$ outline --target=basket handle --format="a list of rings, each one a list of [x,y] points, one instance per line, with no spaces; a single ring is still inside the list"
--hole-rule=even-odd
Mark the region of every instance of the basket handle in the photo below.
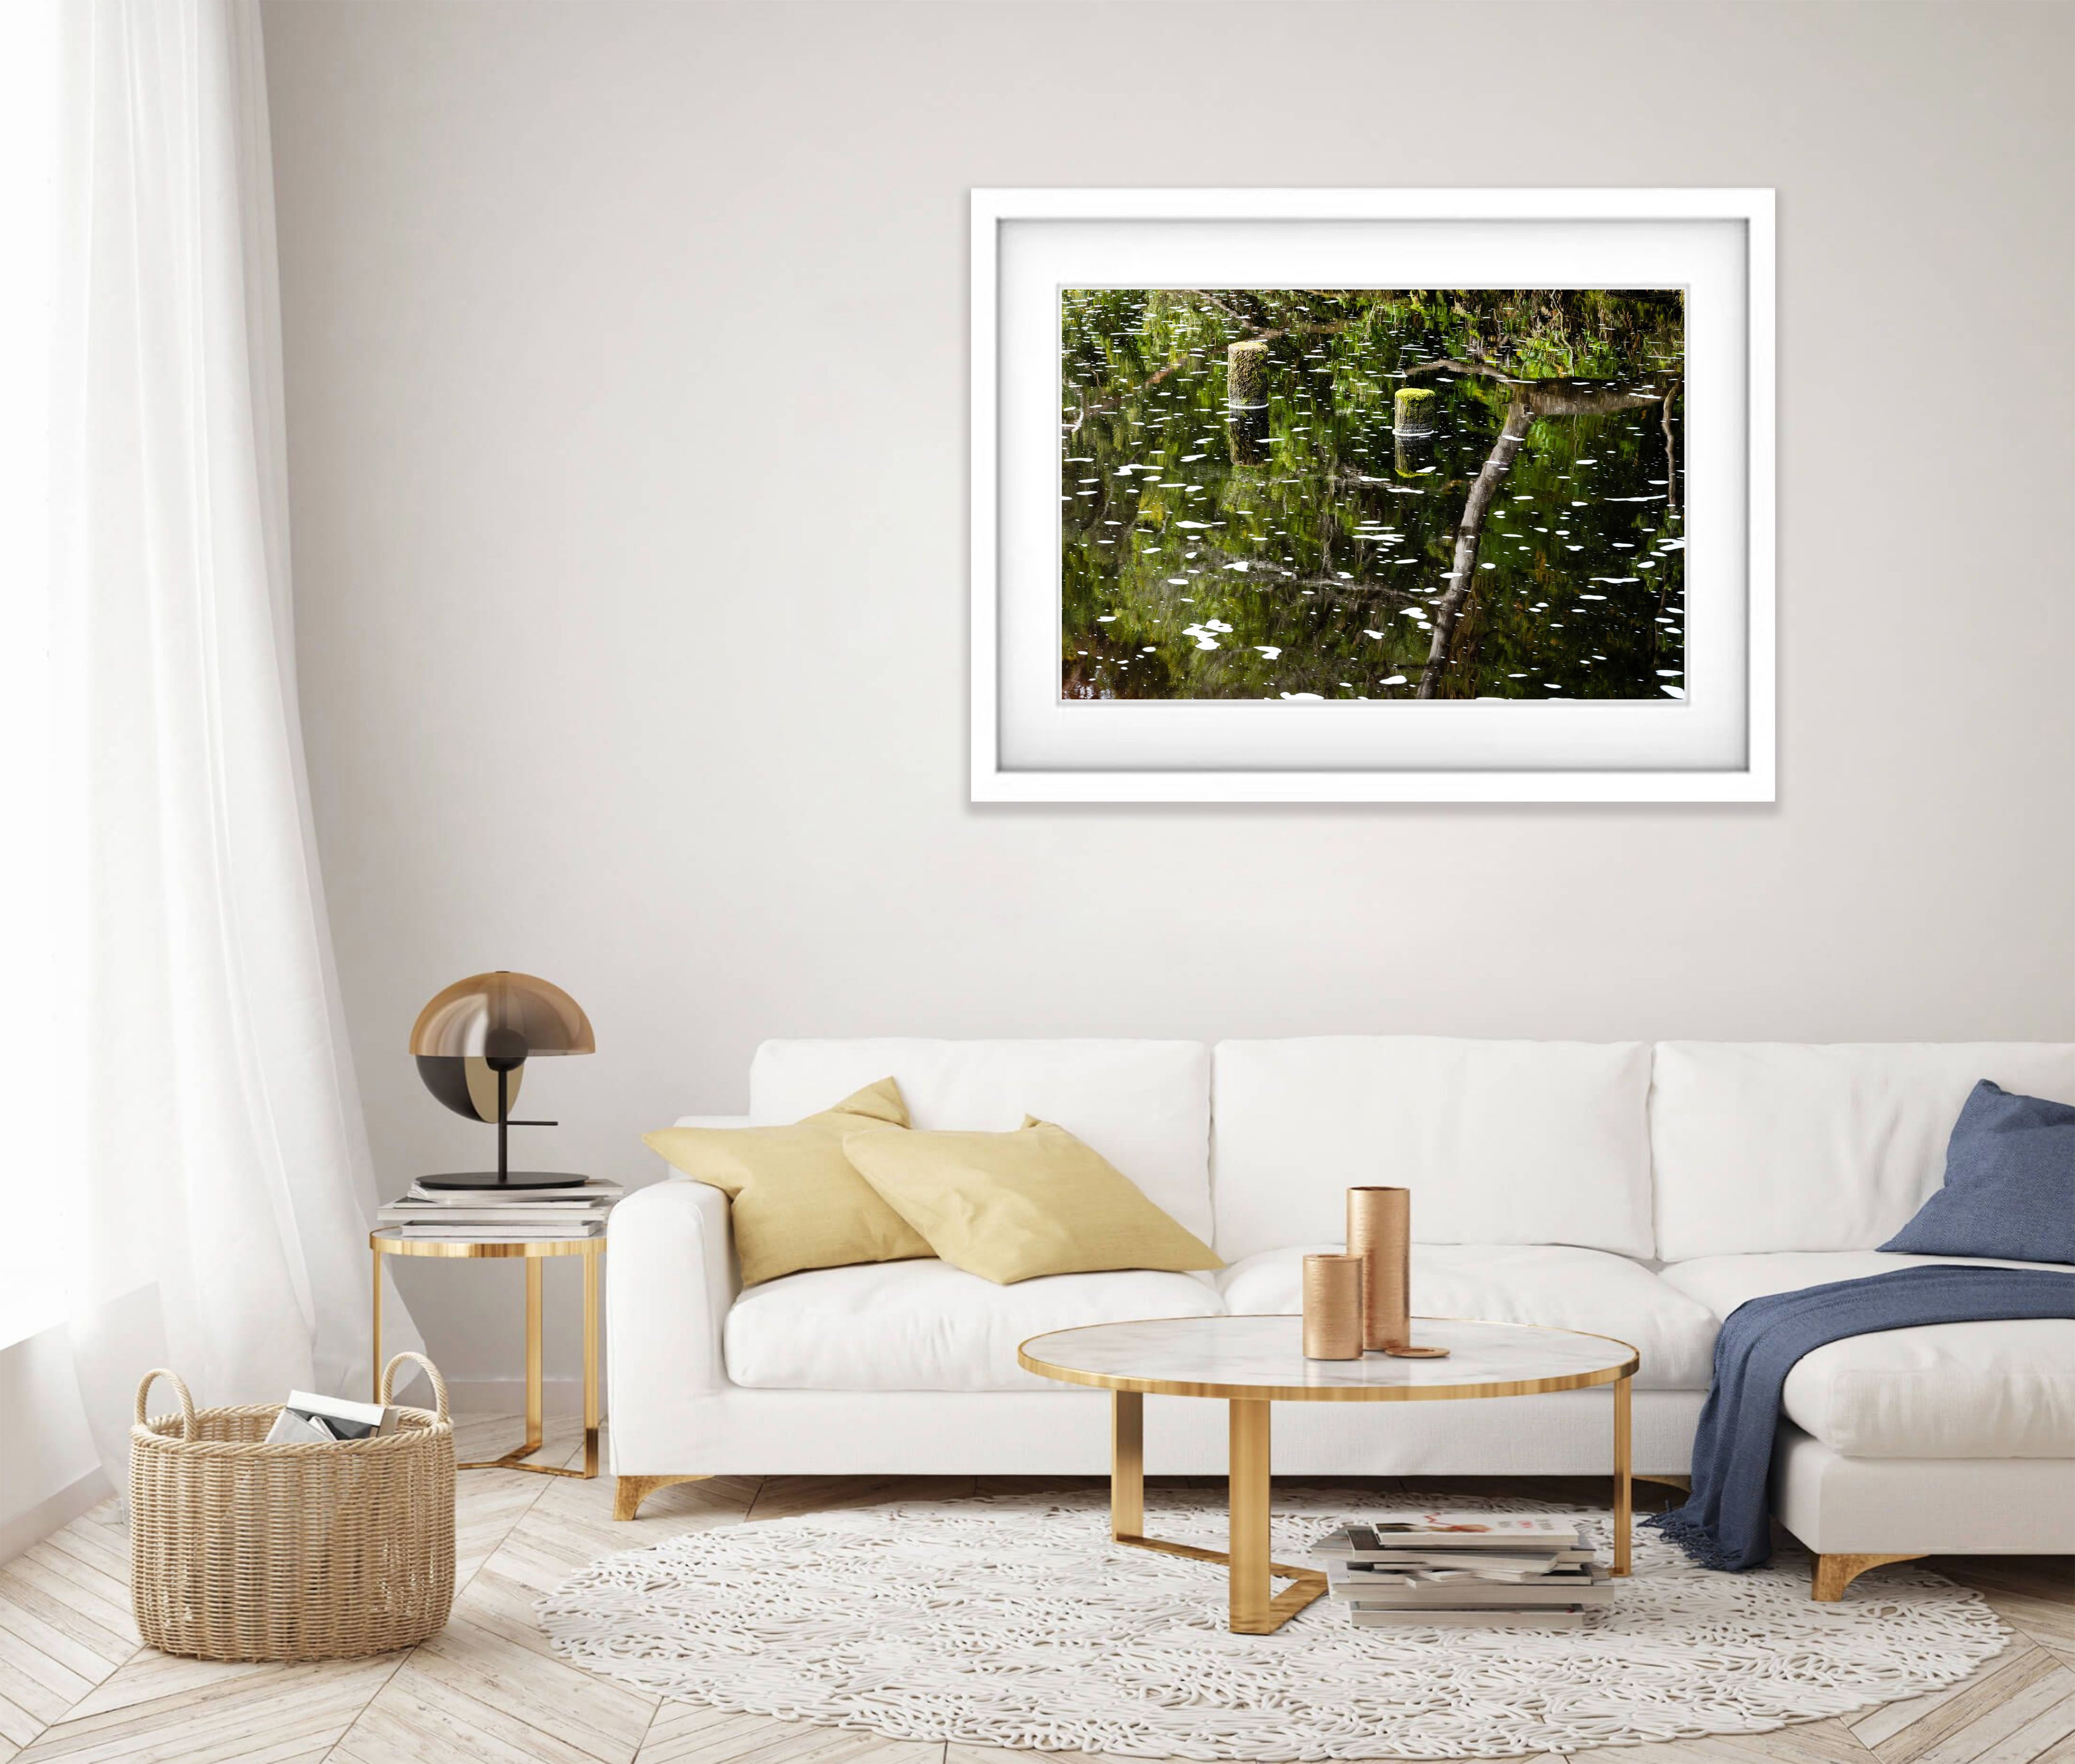
[[[444,1422],[449,1419],[447,1389],[441,1375],[430,1359],[415,1352],[403,1350],[392,1356],[383,1369],[380,1379],[379,1401],[386,1405],[391,1401],[394,1375],[399,1364],[406,1360],[414,1361],[429,1375],[435,1394],[437,1419]]]
[[[147,1422],[146,1396],[153,1382],[162,1377],[171,1381],[177,1396],[183,1422],[182,1443],[192,1443],[196,1436],[197,1424],[196,1412],[188,1389],[177,1374],[163,1367],[147,1372],[139,1385],[135,1403],[135,1422],[140,1426]]]

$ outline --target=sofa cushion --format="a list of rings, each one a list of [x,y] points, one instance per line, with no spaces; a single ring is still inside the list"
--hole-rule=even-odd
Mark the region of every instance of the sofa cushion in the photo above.
[[[1142,1040],[955,1041],[872,1039],[850,1041],[770,1041],[759,1047],[751,1071],[750,1114],[756,1124],[790,1121],[890,1072],[898,1082],[914,1128],[925,1131],[1013,1131],[1028,1114],[1060,1125],[1107,1158],[1160,1208],[1207,1243],[1212,1233],[1208,1167],[1210,1054],[1199,1042]]]
[[[907,1114],[894,1082],[888,1078],[791,1125],[724,1128],[677,1126],[644,1135],[644,1143],[686,1175],[729,1195],[731,1233],[743,1284],[752,1286],[806,1269],[929,1257],[931,1246],[859,1174],[845,1149],[846,1139],[872,1132],[898,1132],[907,1126]]]
[[[1859,1336],[1827,1344],[1804,1356],[1789,1374],[1782,1393],[1782,1408],[1806,1431],[1845,1457],[1926,1459],[2075,1457],[2075,1319],[2016,1319],[1923,1326]],[[1662,1277],[1724,1319],[1746,1299],[1932,1264],[2068,1269],[2051,1264],[1863,1252],[1714,1256],[1667,1267]]]
[[[1015,1133],[859,1133],[845,1141],[844,1151],[859,1175],[946,1262],[1004,1286],[1050,1275],[1138,1269],[1179,1271],[1213,1269],[1224,1265],[1205,1244],[1149,1202],[1140,1189],[1086,1144],[1058,1125],[1028,1120]],[[893,1156],[880,1141],[900,1141]]]
[[[2075,1045],[2040,1043],[1809,1045],[1666,1042],[1657,1046],[1650,1107],[1658,1254],[1669,1262],[1736,1253],[1873,1249],[1899,1230],[1941,1183],[1949,1137],[1969,1091],[1983,1078],[2029,1095],[2075,1104]]]
[[[1413,1245],[1410,1285],[1414,1315],[1539,1324],[1611,1336],[1638,1349],[1640,1364],[1634,1382],[1638,1389],[1699,1390],[1708,1385],[1717,1320],[1704,1305],[1670,1287],[1646,1269],[1620,1257],[1588,1249],[1498,1245]],[[1235,1314],[1290,1313],[1301,1309],[1301,1265],[1306,1248],[1261,1252],[1230,1267],[1220,1281],[1227,1308]],[[1339,1245],[1324,1243],[1311,1248],[1332,1250]]]
[[[1004,1287],[934,1260],[864,1265],[799,1273],[744,1291],[727,1315],[723,1337],[729,1377],[735,1385],[769,1389],[930,1391],[1066,1390],[1072,1386],[1022,1371],[1016,1360],[1021,1342],[1048,1331],[1108,1321],[1220,1315],[1225,1306],[1208,1277],[1172,1273],[1132,1271],[1042,1277]]]
[[[1639,1256],[1652,1254],[1647,1120],[1648,1044],[1477,1041],[1421,1037],[1331,1037],[1219,1043],[1214,1054],[1216,1247],[1228,1258],[1340,1238],[1344,1230],[1344,1190],[1360,1184],[1410,1187],[1413,1237],[1423,1243],[1573,1244]]]
[[[2075,1263],[2075,1106],[2010,1093],[1983,1079],[1965,1102],[1949,1144],[1944,1184],[1883,1249],[1910,1253],[1973,1257],[2015,1257]]]

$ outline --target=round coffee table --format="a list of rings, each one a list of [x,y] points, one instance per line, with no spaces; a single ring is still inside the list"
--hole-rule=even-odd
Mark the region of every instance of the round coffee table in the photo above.
[[[1612,1338],[1536,1326],[1416,1318],[1419,1344],[1448,1348],[1448,1358],[1405,1359],[1372,1353],[1354,1360],[1309,1360],[1302,1353],[1302,1323],[1298,1316],[1230,1315],[1113,1323],[1054,1331],[1024,1341],[1017,1357],[1025,1369],[1064,1381],[1109,1389],[1112,1393],[1112,1530],[1116,1542],[1228,1566],[1231,1630],[1247,1634],[1270,1634],[1327,1591],[1326,1577],[1315,1571],[1274,1563],[1269,1558],[1271,1402],[1394,1402],[1495,1398],[1613,1385],[1614,1574],[1627,1575],[1630,1563],[1630,1380],[1639,1363],[1634,1348]],[[1144,1536],[1143,1398],[1146,1393],[1226,1399],[1229,1405],[1228,1470],[1229,1550],[1224,1553]],[[1277,1577],[1294,1583],[1278,1594],[1271,1586]]]

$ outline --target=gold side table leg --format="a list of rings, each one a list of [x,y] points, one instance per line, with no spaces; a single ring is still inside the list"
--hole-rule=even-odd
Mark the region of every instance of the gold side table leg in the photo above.
[[[1631,1574],[1631,1535],[1633,1522],[1631,1380],[1624,1376],[1613,1386],[1613,1575],[1621,1577]]]
[[[594,1255],[583,1257],[584,1319],[583,1326],[584,1479],[596,1478],[599,1469],[598,1315],[599,1280],[599,1258]]]
[[[458,1462],[456,1468],[519,1468],[537,1473],[577,1474],[521,1462],[540,1451],[544,1441],[544,1262],[537,1257],[524,1258],[524,1344],[525,1361],[524,1402],[525,1437],[522,1443],[497,1459]],[[590,1273],[590,1258],[586,1258],[586,1273]]]
[[[380,1402],[380,1380],[382,1366],[383,1303],[383,1257],[380,1251],[371,1247],[371,1259],[372,1265],[371,1316],[371,1352],[370,1402]]]
[[[523,1448],[512,1456],[527,1456],[538,1451],[544,1438],[544,1262],[531,1257],[525,1260],[525,1405],[526,1442]]]
[[[1144,1536],[1143,1449],[1143,1398],[1141,1393],[1120,1390],[1112,1392],[1112,1466],[1111,1482],[1111,1515],[1113,1539],[1129,1542]]]

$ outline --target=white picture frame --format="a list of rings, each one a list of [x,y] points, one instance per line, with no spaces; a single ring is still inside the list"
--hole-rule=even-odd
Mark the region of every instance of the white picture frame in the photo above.
[[[975,802],[1668,801],[1767,802],[1775,800],[1774,196],[1770,189],[982,189],[971,192],[971,797]],[[1612,702],[1067,704],[1058,693],[1058,294],[1062,286],[1659,286],[1670,274],[1688,288],[1689,697],[1678,703]]]

